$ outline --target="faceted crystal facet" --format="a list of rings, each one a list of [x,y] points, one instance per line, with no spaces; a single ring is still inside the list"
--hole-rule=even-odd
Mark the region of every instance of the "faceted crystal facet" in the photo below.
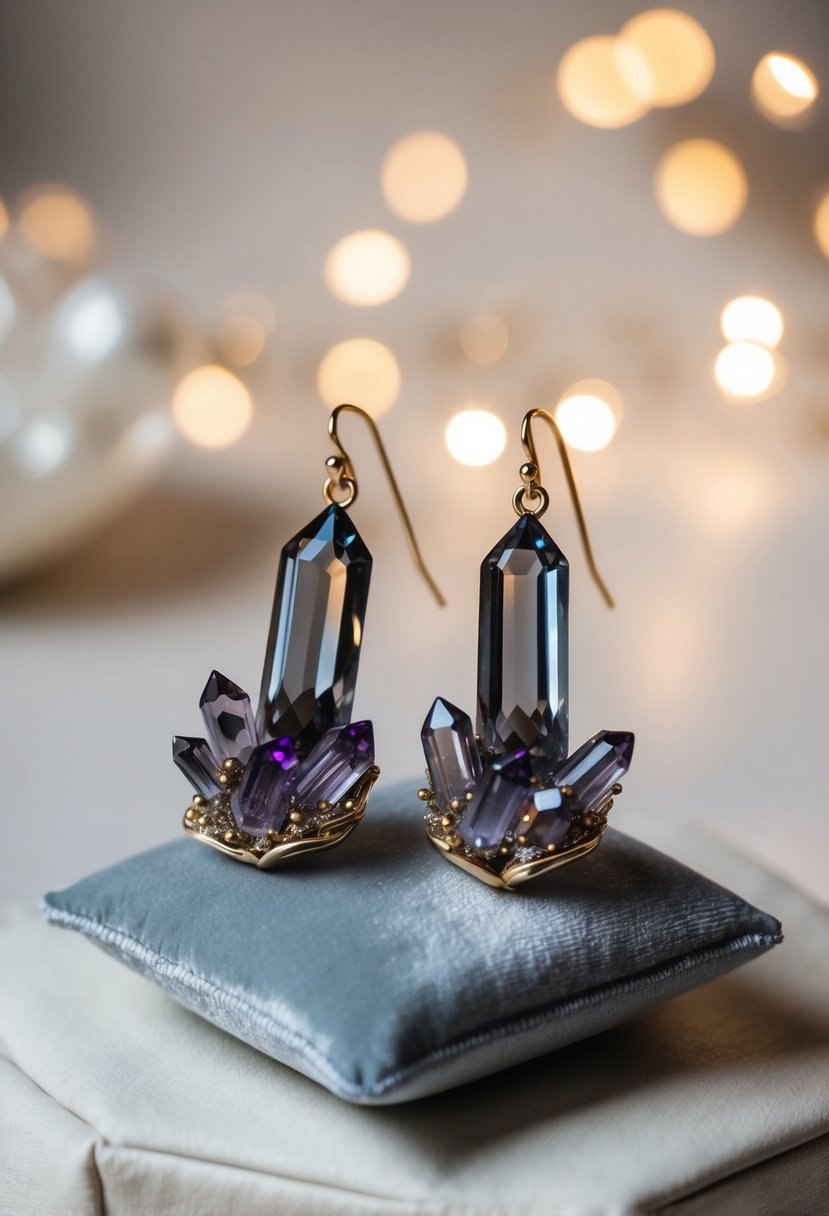
[[[460,836],[476,850],[488,850],[500,846],[508,830],[515,825],[531,803],[533,774],[529,755],[525,748],[491,763],[482,773],[475,785],[472,798],[457,829]]]
[[[478,727],[484,748],[500,753],[525,748],[555,765],[566,757],[568,744],[568,610],[569,570],[567,560],[536,517],[524,514],[482,563],[480,586],[478,703]]]
[[[596,734],[573,753],[555,772],[554,779],[556,786],[570,786],[575,801],[585,810],[598,804],[609,791],[611,786],[628,771],[633,752],[634,736],[631,732],[602,731]]]
[[[313,745],[327,729],[349,722],[357,674],[372,562],[372,557],[343,507],[330,505],[282,549],[266,654],[258,714],[261,737],[291,736],[301,751]]]
[[[205,740],[200,738],[178,736],[173,738],[172,748],[174,761],[197,792],[208,799],[219,792],[220,788],[217,778],[220,762],[214,755]]]
[[[540,847],[546,850],[551,846],[559,846],[567,834],[571,823],[574,807],[574,799],[564,795],[557,786],[535,792],[531,804],[522,821],[515,828],[516,835],[520,835],[525,845]]]
[[[200,707],[206,728],[214,753],[220,756],[238,758],[242,764],[247,762],[258,741],[250,699],[243,689],[218,672],[213,671],[201,696]]]
[[[289,793],[290,777],[298,762],[291,739],[285,737],[277,740],[270,740],[254,749],[246,766],[240,783],[231,796],[231,808],[238,827],[257,837],[270,830],[281,831],[290,810]]]
[[[291,783],[291,791],[296,800],[303,805],[316,805],[322,800],[335,805],[374,763],[374,742],[372,722],[361,721],[327,731],[294,773]]]
[[[421,734],[425,756],[437,803],[445,810],[453,800],[463,798],[481,772],[482,762],[471,720],[464,712],[438,696],[426,717]]]

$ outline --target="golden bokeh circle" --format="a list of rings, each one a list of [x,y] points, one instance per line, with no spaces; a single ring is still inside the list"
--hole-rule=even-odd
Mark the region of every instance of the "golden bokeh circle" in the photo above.
[[[361,306],[377,306],[395,298],[405,287],[410,276],[411,264],[409,253],[404,244],[390,233],[372,229],[353,233],[343,238],[331,250],[325,262],[325,280],[333,295],[348,303]]]
[[[249,428],[253,415],[252,402],[247,388],[233,373],[215,363],[196,368],[183,377],[175,389],[173,400],[173,416],[177,428],[185,439],[197,446],[212,449],[224,448],[238,441]]]
[[[377,340],[366,338],[351,338],[338,343],[327,351],[320,362],[317,373],[317,387],[323,401],[331,408],[343,402],[349,402],[363,408],[375,419],[389,411],[396,402],[401,386],[401,374],[397,359],[389,348]]]
[[[811,108],[819,93],[818,81],[808,66],[795,56],[780,52],[769,52],[759,61],[753,73],[751,88],[752,98],[759,111],[768,118],[783,125],[801,117]]]
[[[645,68],[635,49],[609,35],[599,35],[586,38],[572,45],[560,60],[556,80],[558,93],[566,109],[576,118],[586,124],[602,128],[617,128],[630,124],[643,116],[650,106],[630,88],[628,80]],[[626,62],[624,73],[621,67]]]
[[[472,467],[482,467],[495,461],[503,453],[507,439],[506,429],[500,418],[489,410],[478,408],[470,408],[461,411],[452,418],[446,427],[445,440],[448,451],[457,462]]]
[[[623,54],[619,60],[621,74],[633,93],[651,106],[669,107],[687,103],[699,96],[709,84],[714,72],[716,60],[713,43],[704,28],[688,14],[672,8],[657,8],[638,13],[623,26],[619,36],[619,46],[634,48],[638,58]]]
[[[744,168],[733,152],[719,142],[709,139],[699,138],[682,141],[669,148],[663,155],[657,167],[655,183],[657,201],[665,217],[681,231],[695,235],[715,235],[725,231],[735,223],[744,210],[748,195],[748,183]]]
[[[384,197],[391,210],[401,218],[414,223],[428,223],[442,219],[457,208],[464,196],[468,181],[467,163],[460,148],[448,135],[435,131],[419,131],[400,139],[387,152],[381,168],[381,186]]]
[[[67,262],[84,262],[91,254],[96,244],[96,224],[91,209],[81,196],[64,185],[34,187],[23,196],[18,216],[18,228],[25,242],[44,257]]]

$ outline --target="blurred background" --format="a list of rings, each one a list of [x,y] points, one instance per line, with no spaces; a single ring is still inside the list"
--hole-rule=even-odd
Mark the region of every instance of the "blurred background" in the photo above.
[[[638,750],[614,824],[673,818],[739,841],[769,864],[825,898],[826,616],[829,437],[829,115],[829,14],[823,0],[696,2],[678,11],[625,3],[469,0],[200,3],[29,0],[0,6],[0,662],[5,763],[1,896],[32,896],[178,833],[189,790],[170,760],[170,735],[199,733],[198,697],[213,666],[256,694],[280,546],[321,508],[328,406],[353,399],[378,418],[427,560],[450,603],[441,611],[413,569],[370,442],[356,418],[342,423],[362,487],[353,515],[376,560],[355,715],[373,717],[384,780],[422,774],[421,722],[436,693],[474,710],[478,563],[511,524],[522,414],[533,404],[554,410],[569,442],[599,565],[619,605],[609,613],[589,579],[551,439],[540,433],[542,471],[553,501],[544,522],[571,559],[571,743],[604,728],[635,729]]]

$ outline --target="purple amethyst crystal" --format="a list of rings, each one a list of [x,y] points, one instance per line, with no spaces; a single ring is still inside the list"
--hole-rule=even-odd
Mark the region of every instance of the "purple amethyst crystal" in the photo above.
[[[463,840],[477,850],[488,850],[500,846],[508,830],[515,825],[531,803],[532,793],[533,773],[529,755],[525,748],[493,761],[483,772],[474,786],[472,798],[457,829]]]
[[[283,827],[290,809],[289,791],[290,777],[298,762],[291,739],[285,736],[277,740],[270,740],[254,749],[246,766],[240,783],[231,796],[231,808],[238,827],[251,835],[260,836],[271,830],[280,831]]]
[[[333,728],[324,734],[295,772],[291,781],[291,791],[298,804],[315,805],[322,801],[335,805],[347,792],[374,764],[374,742],[372,722],[360,721],[343,727]]]
[[[434,702],[425,720],[421,734],[425,756],[437,803],[445,809],[456,799],[462,799],[480,773],[482,766],[481,757],[470,718],[454,705],[439,697]]]
[[[628,772],[634,745],[634,735],[629,732],[602,731],[596,734],[580,747],[555,771],[554,782],[556,786],[567,786],[571,788],[574,801],[583,809],[589,809],[597,805],[610,792],[610,787]]]
[[[174,762],[198,793],[208,799],[217,794],[220,788],[217,778],[220,762],[214,755],[204,739],[178,736],[173,738],[172,748]]]
[[[523,845],[539,847],[546,850],[551,846],[557,846],[562,843],[570,827],[574,809],[574,799],[563,794],[560,788],[552,787],[535,792],[531,804],[514,829],[517,837]]]
[[[243,764],[247,762],[257,744],[256,727],[249,697],[240,687],[218,672],[212,671],[200,700],[200,707],[213,751],[220,756],[236,758]]]

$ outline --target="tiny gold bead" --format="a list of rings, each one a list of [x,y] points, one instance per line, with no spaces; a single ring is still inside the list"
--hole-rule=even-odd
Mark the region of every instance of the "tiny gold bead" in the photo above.
[[[231,770],[236,767],[236,762],[233,758],[229,758],[224,760],[222,768],[227,771]]]
[[[321,812],[329,811],[330,807],[330,803],[326,800],[320,800],[317,805],[317,809]]]
[[[467,802],[471,802],[474,796],[472,791],[467,791],[465,795],[465,798]]]
[[[526,837],[523,835],[518,835],[516,839],[519,845],[524,845],[526,842]]]
[[[185,813],[185,819],[191,822],[198,818],[198,811],[193,807],[189,807]]]
[[[194,806],[199,807],[205,805],[205,800],[203,796],[197,794],[192,797],[192,802]]]
[[[233,830],[229,830],[224,833],[224,839],[226,843],[231,844],[236,843],[238,839],[237,833]]]
[[[522,822],[526,823],[530,823],[531,821],[531,817],[529,813],[522,815]]]
[[[560,787],[561,794],[565,797],[570,797],[573,793],[572,786],[564,785]]]
[[[582,823],[584,827],[588,828],[592,828],[595,824],[595,820],[593,815],[586,814],[582,816]]]
[[[504,856],[508,856],[510,851],[508,847],[502,845],[498,851],[500,855]]]
[[[354,809],[354,800],[347,800],[344,804],[344,808],[346,811],[350,811]]]
[[[611,790],[614,795],[618,795],[622,793],[623,789],[622,785],[618,782],[613,784]]]
[[[223,772],[218,778],[219,785],[226,786],[228,783],[228,778],[227,774]]]
[[[429,789],[424,787],[419,789],[417,794],[418,798],[422,801],[428,801],[431,795]]]
[[[276,840],[280,834],[274,829],[269,829],[267,833],[268,838],[272,840]]]
[[[203,815],[198,818],[198,822],[199,826],[204,827],[208,824],[208,817]]]
[[[453,812],[457,812],[461,807],[461,803],[459,799],[452,799],[450,803],[450,808]]]
[[[448,813],[443,816],[441,820],[442,826],[446,828],[451,827],[454,822],[454,815]]]
[[[447,836],[447,841],[451,846],[456,847],[461,844],[461,840],[460,836],[456,833],[452,833]]]
[[[556,850],[556,845],[553,843],[547,845],[546,852],[553,854]]]
[[[303,823],[304,818],[303,814],[298,811],[291,812],[289,817],[291,822],[295,824]]]

